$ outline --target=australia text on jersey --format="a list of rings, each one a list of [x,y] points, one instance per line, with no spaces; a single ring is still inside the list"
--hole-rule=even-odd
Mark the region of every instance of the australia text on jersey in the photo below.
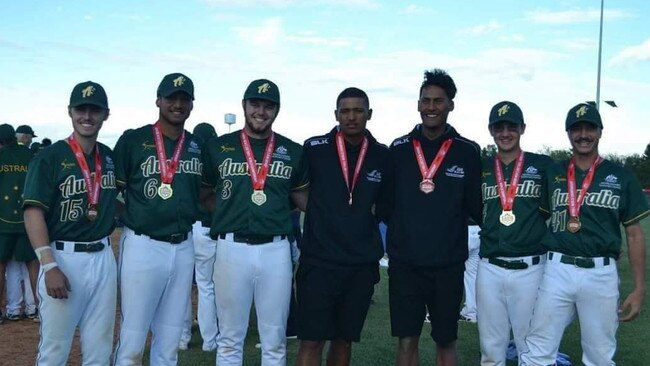
[[[27,172],[28,165],[0,165],[0,172]]]
[[[222,180],[229,176],[236,176],[249,175],[248,170],[248,166],[246,162],[239,163],[235,162],[231,158],[227,158],[217,167]],[[286,165],[281,161],[273,161],[269,168],[268,176],[277,178],[290,179],[293,167]],[[258,163],[258,168],[262,165]]]
[[[541,185],[534,182],[535,181],[527,180],[522,183],[517,185],[516,196],[517,197],[537,198],[540,197],[541,191]],[[484,201],[499,198],[497,187],[496,185],[488,186],[486,182],[482,184],[482,189]],[[508,184],[507,187],[511,185]]]
[[[587,192],[584,201],[585,205],[605,208],[610,209],[619,209],[620,196],[615,194],[610,190],[604,189],[597,192]],[[558,188],[553,191],[552,198],[552,208],[567,206],[568,198],[568,192],[563,192]],[[577,195],[579,194],[580,190],[578,190]]]
[[[175,174],[186,173],[191,174],[195,174],[200,176],[202,172],[202,166],[203,164],[200,159],[195,157],[188,160],[180,160],[178,168]],[[160,172],[160,166],[158,160],[155,156],[149,156],[140,166],[142,173],[143,177],[147,178],[152,175],[159,176]],[[168,162],[170,161],[168,158]]]
[[[73,196],[80,194],[85,194],[87,191],[85,180],[74,175],[68,175],[59,186],[62,198],[67,199]],[[102,175],[100,185],[102,189],[116,189],[116,181],[115,176],[113,171],[108,171],[107,173]],[[96,173],[91,173],[91,179],[94,180],[94,174]]]

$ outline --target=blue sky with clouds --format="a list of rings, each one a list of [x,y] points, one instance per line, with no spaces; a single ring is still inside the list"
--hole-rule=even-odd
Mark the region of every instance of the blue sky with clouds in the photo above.
[[[188,130],[201,121],[213,122],[219,135],[228,131],[222,116],[230,112],[237,114],[236,128],[242,127],[241,97],[249,81],[265,76],[280,85],[283,107],[273,129],[297,141],[328,131],[335,123],[333,111],[337,93],[351,85],[367,90],[374,113],[368,128],[385,144],[410,130],[419,120],[416,106],[423,70],[436,67],[448,70],[458,86],[455,111],[450,114],[450,124],[483,146],[492,142],[486,127],[490,106],[504,99],[520,104],[528,126],[522,142],[526,150],[537,151],[545,145],[563,149],[569,146],[564,130],[565,113],[576,103],[595,99],[600,0],[568,0],[528,2],[510,0],[472,1],[291,0],[82,1],[24,1],[6,2],[0,17],[1,122],[32,125],[39,137],[64,138],[71,130],[66,108],[71,89],[79,81],[94,80],[106,88],[112,113],[99,138],[111,147],[123,130],[156,121],[155,92],[160,79],[167,73],[181,71],[193,79],[196,87],[195,107],[187,124]],[[650,93],[650,2],[643,0],[606,1],[603,43],[602,100],[615,100],[620,108],[601,107],[605,126],[601,147],[603,153],[642,153],[650,140],[647,106]]]

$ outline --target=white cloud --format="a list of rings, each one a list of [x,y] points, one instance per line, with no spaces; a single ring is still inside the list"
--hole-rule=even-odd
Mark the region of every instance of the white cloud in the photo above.
[[[508,43],[512,42],[519,43],[523,42],[527,39],[526,38],[523,34],[514,34],[510,35],[504,35],[499,37],[499,40],[503,42],[508,42]]]
[[[304,3],[297,0],[201,0],[209,6],[216,7],[242,7],[261,6],[284,7],[291,5],[298,5]],[[374,0],[313,0],[312,3],[315,3],[329,5],[339,5],[349,7],[358,7],[372,9],[378,8],[381,6]]]
[[[490,20],[488,23],[482,24],[467,28],[461,29],[457,33],[463,35],[477,36],[493,32],[502,28],[502,25],[498,22],[494,20]]]
[[[527,19],[536,23],[547,24],[566,24],[581,23],[599,21],[600,19],[600,9],[594,9],[577,9],[558,11],[553,11],[545,9],[538,9],[526,14]],[[627,11],[619,9],[604,9],[604,19],[611,20],[629,18],[633,17],[633,14]]]
[[[650,38],[644,42],[638,45],[628,47],[624,49],[611,59],[609,63],[610,66],[614,66],[626,64],[632,64],[638,62],[650,61]]]
[[[402,14],[406,14],[408,15],[415,14],[420,14],[424,13],[428,11],[428,9],[422,6],[414,4],[409,4],[399,12]]]
[[[552,42],[552,44],[560,47],[566,50],[571,51],[578,51],[593,50],[598,48],[597,40],[594,36],[594,38],[586,38],[564,39],[557,39]]]
[[[257,26],[247,27],[237,27],[233,28],[234,32],[243,40],[256,46],[271,46],[276,44],[282,35],[282,20],[279,18],[271,18],[266,20]]]

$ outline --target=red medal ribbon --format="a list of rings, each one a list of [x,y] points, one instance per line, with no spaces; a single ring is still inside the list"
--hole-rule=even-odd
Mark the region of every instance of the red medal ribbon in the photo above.
[[[567,173],[568,199],[569,211],[570,217],[579,217],[580,213],[580,207],[582,204],[595,174],[596,167],[604,160],[599,155],[596,160],[591,165],[582,183],[580,194],[576,196],[575,163],[573,157],[569,163]]]
[[[275,144],[275,137],[274,133],[271,134],[267,141],[261,166],[258,173],[257,165],[248,136],[242,128],[240,135],[240,139],[241,143],[248,167],[249,172],[254,190],[263,190],[264,188]]]
[[[510,181],[510,186],[506,189],[506,187],[501,161],[497,154],[494,159],[494,169],[497,182],[497,190],[500,198],[502,209],[505,211],[512,211],[516,194],[518,184],[522,174],[524,162],[524,152],[521,151],[516,160],[515,166]]]
[[[153,126],[153,132],[157,156],[159,161],[161,181],[166,184],[170,184],[173,182],[174,176],[177,170],[185,141],[185,131],[183,131],[175,146],[171,160],[169,162],[167,159],[165,148],[163,140],[163,135],[158,121]]]
[[[364,136],[358,158],[355,167],[352,185],[350,185],[349,178],[348,162],[343,133],[339,131],[336,135],[336,139],[337,151],[342,172],[349,194],[349,205],[352,205],[352,193],[356,184],[362,166],[366,156],[369,144],[367,137]]]
[[[444,141],[441,147],[435,157],[431,165],[427,170],[427,165],[421,145],[420,141],[416,139],[413,139],[412,142],[418,164],[420,171],[422,175],[423,179],[431,179],[433,178],[445,157],[453,141],[452,139],[448,139]]]
[[[99,195],[101,187],[102,167],[102,163],[98,148],[96,144],[93,148],[94,152],[95,172],[94,180],[91,180],[91,174],[82,149],[80,145],[73,135],[71,135],[67,138],[67,142],[72,150],[83,176],[85,182],[89,205],[97,205],[99,200]]]

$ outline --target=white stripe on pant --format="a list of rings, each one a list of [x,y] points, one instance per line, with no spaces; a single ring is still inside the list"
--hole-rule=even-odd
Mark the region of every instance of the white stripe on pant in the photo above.
[[[287,239],[260,245],[250,245],[219,239],[217,243],[217,249],[214,276],[218,323],[220,332],[217,342],[217,365],[222,366],[242,365],[244,341],[249,323],[250,307],[254,300],[262,351],[262,366],[286,365],[286,324],[289,310],[292,276],[290,245]]]

